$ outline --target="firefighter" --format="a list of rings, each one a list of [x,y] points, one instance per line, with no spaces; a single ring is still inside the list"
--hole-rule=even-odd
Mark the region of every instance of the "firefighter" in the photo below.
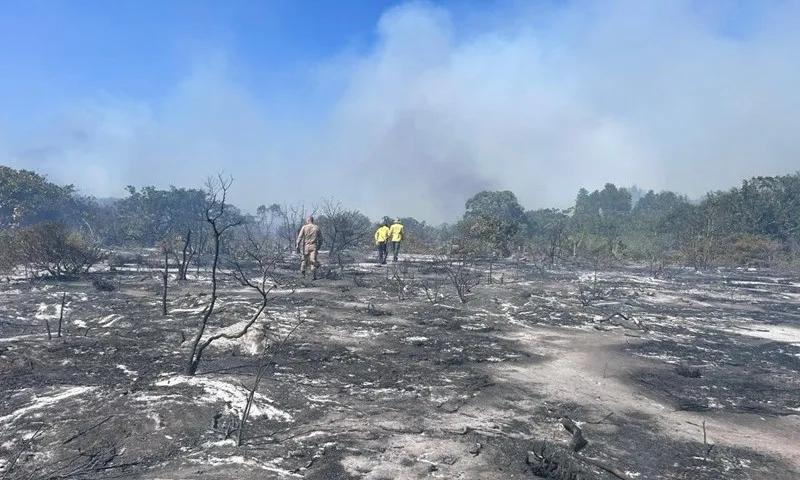
[[[296,249],[302,256],[300,271],[301,275],[305,278],[307,266],[310,264],[313,280],[317,279],[316,271],[319,266],[318,257],[318,251],[323,242],[323,236],[321,230],[314,222],[313,216],[307,216],[306,223],[300,230],[296,240]]]
[[[389,230],[388,221],[381,224],[375,233],[375,240],[377,248],[378,256],[378,265],[385,265],[388,252],[387,244],[389,237]]]
[[[393,262],[397,262],[400,245],[403,239],[404,233],[404,228],[399,218],[395,218],[393,223],[389,229],[389,238],[392,244]]]

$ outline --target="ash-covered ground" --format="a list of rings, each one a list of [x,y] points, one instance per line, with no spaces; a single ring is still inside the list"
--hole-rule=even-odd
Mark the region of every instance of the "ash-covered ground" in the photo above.
[[[209,297],[209,272],[194,273],[187,282],[170,281],[168,316],[161,315],[159,271],[134,266],[100,271],[74,282],[8,280],[0,285],[0,478],[104,478],[517,479],[536,478],[725,479],[800,479],[800,277],[797,273],[757,271],[675,272],[658,280],[632,268],[594,272],[568,268],[544,273],[524,262],[494,264],[491,285],[486,270],[462,304],[445,273],[427,258],[405,256],[397,267],[362,263],[324,271],[324,278],[314,282],[299,279],[293,262],[282,266],[266,312],[245,337],[211,344],[195,377],[183,376],[191,341]],[[259,296],[222,274],[219,299],[207,334],[245,323],[259,307]],[[241,413],[262,358],[270,358],[286,339],[260,384],[239,447],[236,442]],[[589,445],[575,454],[566,448],[571,438],[560,422],[565,416],[579,424]],[[116,287],[115,291],[98,291],[91,279],[102,278]],[[60,337],[57,332],[63,298],[65,302]]]

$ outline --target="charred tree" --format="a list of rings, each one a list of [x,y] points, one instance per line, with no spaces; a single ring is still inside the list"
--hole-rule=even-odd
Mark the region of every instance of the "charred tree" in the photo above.
[[[167,317],[168,313],[167,305],[168,295],[169,264],[169,248],[165,243],[162,247],[164,256],[164,265],[162,273],[162,315]]]
[[[201,341],[214,310],[217,299],[219,265],[222,237],[228,230],[243,223],[241,218],[231,218],[226,209],[227,194],[233,179],[224,180],[220,174],[216,179],[211,179],[207,182],[208,194],[208,204],[205,214],[206,220],[211,228],[213,243],[213,256],[211,270],[211,288],[209,304],[204,309],[200,325],[192,342],[190,353],[184,373],[189,376],[195,375],[205,349],[215,340],[221,338],[235,338],[243,336],[247,332],[246,328],[240,335],[228,336],[222,334],[213,336],[201,343]],[[255,317],[248,325],[248,329],[255,321]]]
[[[175,258],[177,262],[177,269],[178,267],[177,278],[178,281],[186,281],[189,267],[191,261],[197,252],[192,242],[192,229],[189,228],[185,237],[181,238],[182,244],[179,254],[176,250],[175,252]]]

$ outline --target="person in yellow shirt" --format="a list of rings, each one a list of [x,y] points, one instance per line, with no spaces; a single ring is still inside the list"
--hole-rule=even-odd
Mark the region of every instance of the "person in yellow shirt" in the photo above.
[[[389,226],[386,224],[389,222],[383,222],[375,232],[375,241],[377,246],[378,256],[378,265],[385,265],[388,252],[388,247],[387,243],[389,238]]]
[[[400,245],[402,241],[404,234],[404,228],[399,218],[395,218],[393,223],[389,229],[389,239],[392,244],[393,262],[397,262]]]

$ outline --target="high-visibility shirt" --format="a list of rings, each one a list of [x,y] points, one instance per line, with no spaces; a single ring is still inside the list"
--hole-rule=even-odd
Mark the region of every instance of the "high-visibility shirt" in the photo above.
[[[392,242],[399,242],[402,240],[404,231],[403,225],[399,223],[393,223],[389,229],[390,238]]]
[[[375,233],[375,238],[376,244],[378,243],[382,243],[387,241],[389,233],[389,227],[383,225],[377,229]]]

